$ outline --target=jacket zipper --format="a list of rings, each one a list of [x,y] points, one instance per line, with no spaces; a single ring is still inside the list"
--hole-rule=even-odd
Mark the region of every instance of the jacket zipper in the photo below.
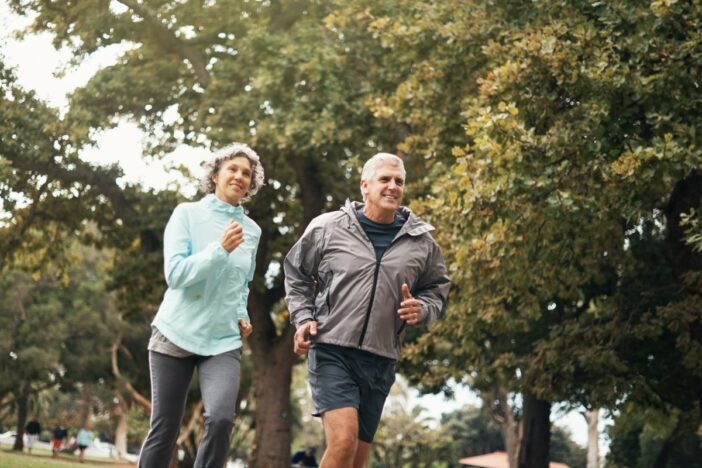
[[[366,334],[367,329],[374,300],[377,284],[379,270],[382,257],[377,260],[374,272],[373,283],[369,302],[363,326],[362,331],[358,345],[358,348],[361,348]],[[388,250],[390,247],[388,245]]]
[[[374,302],[374,298],[377,286],[378,275],[382,258],[395,242],[405,235],[402,232],[404,225],[383,253],[380,258],[376,260],[376,264],[374,272],[373,282],[369,304],[367,309],[361,334],[357,347],[361,349],[366,334],[372,308]],[[371,245],[371,250],[374,255],[375,251],[373,244],[366,235],[366,238]],[[365,233],[361,227],[361,232]]]

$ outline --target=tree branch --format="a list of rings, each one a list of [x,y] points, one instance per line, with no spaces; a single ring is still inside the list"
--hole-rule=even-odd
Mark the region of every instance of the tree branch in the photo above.
[[[147,6],[130,0],[120,0],[120,2],[129,8],[136,14],[143,18],[157,42],[161,45],[164,50],[175,54],[187,60],[192,66],[196,77],[199,84],[204,87],[209,83],[209,73],[206,68],[207,62],[205,55],[191,45],[194,44],[180,39],[158,18],[158,14]]]
[[[181,433],[177,440],[177,445],[182,445],[200,422],[202,418],[201,416],[203,404],[203,400],[201,400],[193,407],[191,417],[188,423],[185,428]]]
[[[112,371],[117,381],[117,383],[123,385],[129,397],[149,412],[151,412],[151,401],[139,393],[122,375],[119,369],[118,362],[118,352],[121,342],[121,335],[119,335],[111,348],[111,357]]]
[[[37,162],[29,160],[21,155],[9,152],[2,155],[11,162],[14,167],[23,171],[39,173],[46,176],[50,180],[59,181],[66,186],[76,183],[96,187],[110,202],[118,218],[128,224],[136,221],[136,213],[132,207],[132,202],[128,200],[122,188],[116,183],[116,179],[119,175],[116,166],[106,169],[93,166],[75,157],[71,162],[72,169],[67,169],[54,163]]]

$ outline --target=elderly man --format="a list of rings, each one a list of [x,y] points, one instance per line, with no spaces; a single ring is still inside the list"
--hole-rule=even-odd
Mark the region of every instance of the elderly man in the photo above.
[[[294,339],[294,351],[300,355],[309,351],[308,372],[316,416],[321,416],[328,446],[321,461],[321,467],[361,467],[365,465],[387,396],[395,378],[395,364],[398,359],[406,325],[430,324],[441,315],[446,303],[449,281],[439,247],[430,233],[434,228],[418,219],[409,209],[401,205],[405,181],[405,169],[401,159],[389,153],[378,153],[367,161],[362,172],[360,187],[364,202],[348,202],[340,210],[324,214],[314,219],[286,257],[284,265],[287,302],[292,322],[297,329]]]

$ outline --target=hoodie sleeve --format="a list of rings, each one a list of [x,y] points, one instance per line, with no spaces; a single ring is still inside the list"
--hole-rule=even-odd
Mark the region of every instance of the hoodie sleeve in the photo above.
[[[320,222],[319,218],[315,218],[309,225],[301,237],[290,250],[285,259],[284,264],[286,298],[290,315],[290,321],[297,327],[309,320],[313,320],[315,307],[314,303],[317,271],[321,257],[324,231],[324,223]]]
[[[438,245],[433,239],[430,239],[430,247],[425,268],[416,285],[413,292],[413,296],[422,302],[422,317],[421,322],[426,325],[430,324],[441,318],[447,303],[448,294],[450,286],[450,281],[447,275],[446,266]]]
[[[185,205],[178,205],[174,211],[166,226],[164,236],[164,268],[165,278],[169,288],[175,289],[187,287],[202,281],[218,269],[226,265],[228,253],[217,241],[211,243],[204,249],[196,254],[192,254],[192,237]]]

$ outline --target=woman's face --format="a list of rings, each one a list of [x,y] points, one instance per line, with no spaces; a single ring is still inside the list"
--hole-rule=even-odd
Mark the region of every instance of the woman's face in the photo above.
[[[241,199],[248,191],[250,186],[252,174],[252,170],[250,162],[245,156],[238,156],[222,163],[217,173],[212,177],[215,184],[215,195],[221,200],[233,205],[237,205]]]

